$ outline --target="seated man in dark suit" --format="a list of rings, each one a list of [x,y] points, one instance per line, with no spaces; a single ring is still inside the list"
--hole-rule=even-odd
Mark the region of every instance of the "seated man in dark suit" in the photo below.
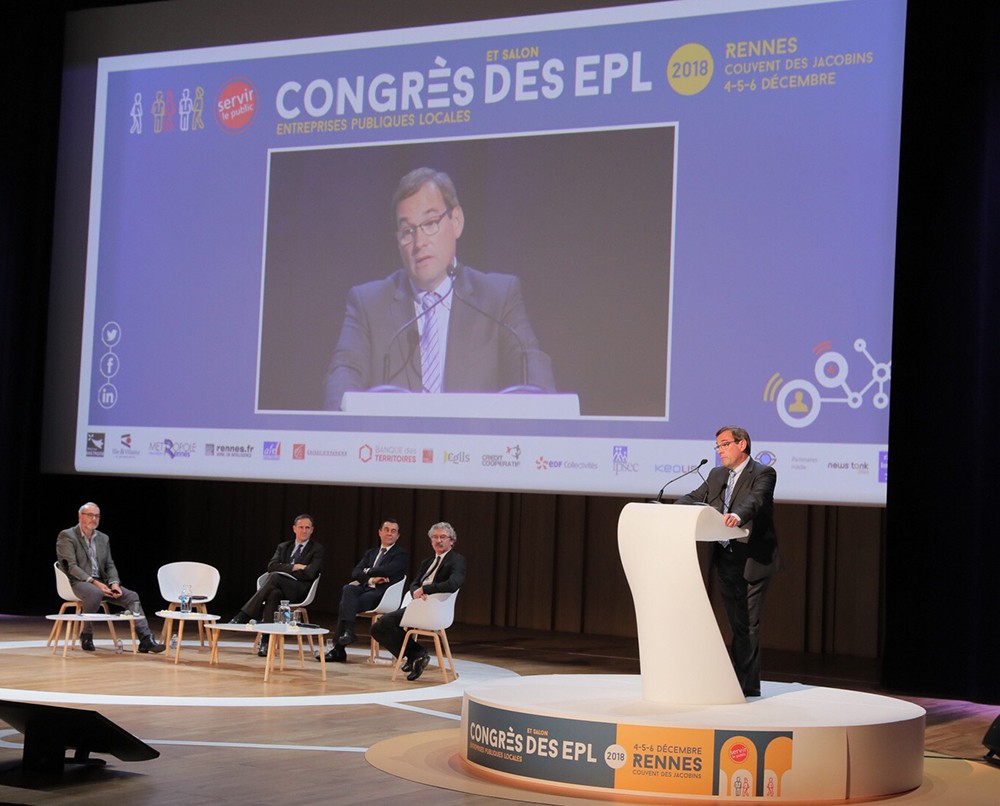
[[[380,548],[370,548],[353,569],[350,582],[343,587],[339,609],[334,648],[326,653],[326,661],[346,662],[347,658],[345,647],[356,640],[354,629],[357,613],[368,610],[378,605],[386,589],[403,578],[409,566],[409,552],[396,545],[400,535],[398,522],[393,519],[386,519],[379,530]]]
[[[440,522],[431,527],[428,534],[435,554],[423,562],[409,589],[413,599],[422,599],[434,593],[453,593],[464,585],[466,573],[466,559],[452,549],[458,537],[454,529],[448,522]],[[399,656],[406,632],[401,623],[405,607],[381,617],[372,627],[372,636],[395,656]],[[402,669],[409,672],[407,679],[413,681],[419,678],[429,662],[429,653],[419,644],[412,640],[408,645],[406,654],[407,660]]]
[[[497,392],[514,386],[542,392],[556,391],[550,359],[540,348],[527,315],[519,280],[512,275],[480,272],[458,262],[455,249],[464,227],[464,214],[451,179],[445,173],[421,167],[407,174],[399,183],[392,205],[395,236],[403,266],[389,277],[354,287],[349,293],[343,325],[328,374],[325,408],[341,410],[343,393],[385,385],[417,392]]]
[[[143,653],[162,653],[165,647],[155,641],[142,610],[138,594],[120,584],[118,572],[111,554],[109,536],[96,528],[100,521],[100,507],[89,501],[78,509],[79,524],[63,531],[57,536],[56,555],[60,565],[69,578],[75,595],[82,601],[82,613],[96,613],[104,600],[136,615],[135,627],[140,639],[138,650]],[[85,622],[80,637],[81,650],[95,651],[90,623]]]
[[[261,586],[232,619],[229,623],[247,623],[251,618],[270,622],[282,599],[297,603],[306,597],[313,582],[321,572],[324,554],[323,546],[313,539],[314,521],[309,514],[300,514],[293,521],[294,540],[279,543],[267,567],[269,575]],[[258,655],[267,656],[268,636],[263,635]]]

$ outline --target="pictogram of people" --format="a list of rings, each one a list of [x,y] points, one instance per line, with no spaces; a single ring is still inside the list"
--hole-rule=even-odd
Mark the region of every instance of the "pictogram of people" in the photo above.
[[[142,114],[143,114],[141,93],[137,92],[134,97],[133,103],[130,110],[131,123],[130,134],[142,134]]]

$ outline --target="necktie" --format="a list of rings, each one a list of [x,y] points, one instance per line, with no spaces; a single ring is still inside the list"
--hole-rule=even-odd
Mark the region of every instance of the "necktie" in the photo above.
[[[423,330],[420,341],[422,382],[424,391],[432,393],[440,392],[442,384],[442,370],[440,358],[440,340],[441,336],[437,316],[438,308],[434,307],[441,298],[440,294],[432,291],[424,294],[421,301],[424,312],[424,319]]]
[[[290,563],[295,564],[301,554],[302,550],[302,544],[297,544],[291,555]]]
[[[372,566],[373,568],[377,566],[383,557],[387,550],[384,546],[380,550],[378,555]]]
[[[420,582],[423,584],[428,584],[432,582],[437,569],[441,561],[441,556],[436,556],[427,573]]]
[[[724,497],[724,513],[729,513],[731,504],[736,475],[734,471],[730,470]],[[719,541],[719,545],[723,548],[727,548],[730,542],[728,539]]]
[[[728,513],[730,510],[736,474],[735,471],[730,470],[724,497],[724,512]]]

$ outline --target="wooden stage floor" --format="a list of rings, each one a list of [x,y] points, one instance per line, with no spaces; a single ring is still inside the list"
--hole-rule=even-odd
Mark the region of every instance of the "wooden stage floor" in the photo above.
[[[364,751],[385,738],[458,727],[463,685],[503,670],[517,674],[638,674],[637,644],[634,640],[457,626],[448,632],[462,679],[443,687],[435,665],[416,683],[390,681],[391,669],[366,664],[367,643],[360,639],[347,665],[328,664],[328,680],[323,684],[318,663],[308,657],[303,670],[293,654],[286,655],[286,670],[263,683],[263,660],[249,651],[250,636],[222,649],[220,667],[208,667],[209,652],[186,633],[179,666],[161,656],[114,654],[103,625],[96,625],[97,653],[71,652],[65,660],[44,646],[51,623],[43,618],[0,616],[0,699],[22,699],[95,709],[159,751],[159,759],[129,764],[107,755],[108,766],[95,769],[68,768],[61,778],[31,779],[20,773],[21,735],[0,722],[0,803],[49,804],[121,804],[310,803],[365,804],[429,800],[435,804],[500,804],[499,799],[436,788],[389,775],[367,764]],[[903,697],[927,709],[926,757],[983,758],[982,739],[1000,707],[964,702]],[[862,659],[808,657],[765,651],[765,679],[878,692],[874,662]]]

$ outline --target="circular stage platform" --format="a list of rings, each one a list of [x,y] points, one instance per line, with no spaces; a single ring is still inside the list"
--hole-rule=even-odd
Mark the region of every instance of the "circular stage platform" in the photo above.
[[[738,704],[710,706],[675,706],[644,701],[639,676],[556,675],[513,679],[469,688],[465,694],[462,719],[463,753],[468,764],[519,787],[544,786],[582,795],[614,794],[706,798],[759,798],[804,801],[823,801],[886,796],[917,788],[923,779],[924,709],[911,703],[873,694],[792,684],[764,683],[763,696]]]

